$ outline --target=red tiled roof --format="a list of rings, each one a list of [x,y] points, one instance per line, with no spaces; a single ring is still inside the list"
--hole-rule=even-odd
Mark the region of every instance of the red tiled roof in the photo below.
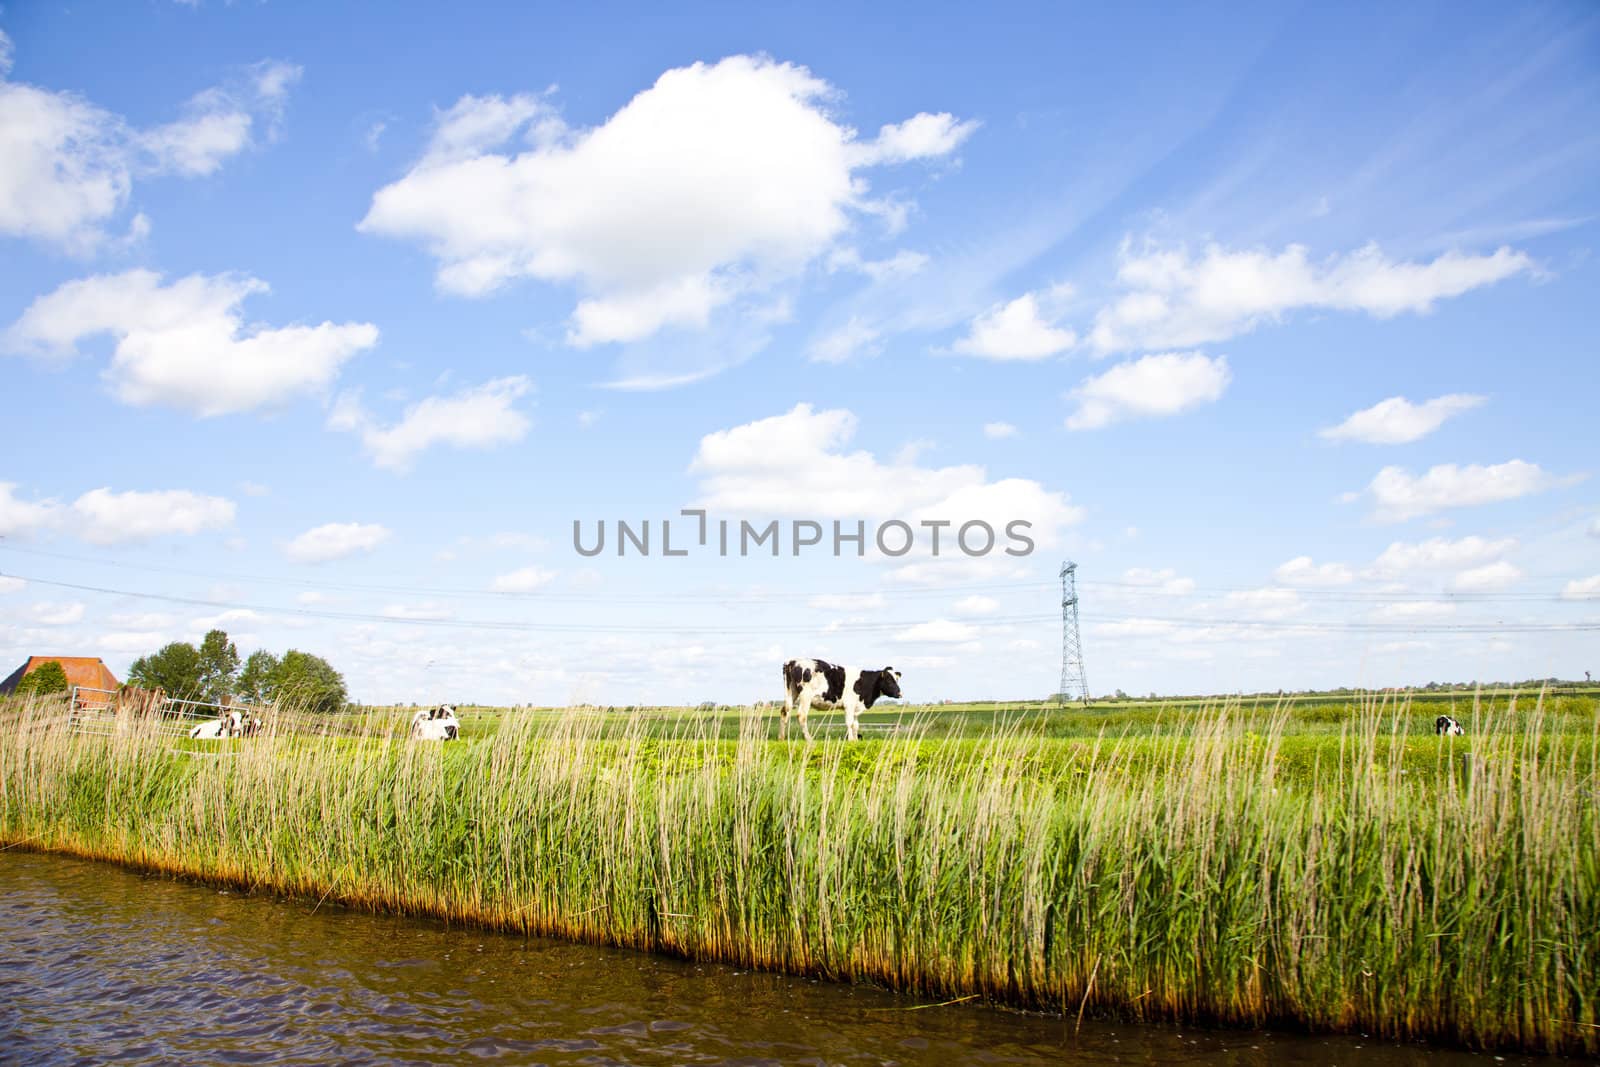
[[[53,661],[60,663],[67,677],[69,687],[74,686],[115,691],[120,683],[99,657],[46,656],[32,656],[20,667],[0,683],[0,694],[11,693],[22,678],[44,664]]]

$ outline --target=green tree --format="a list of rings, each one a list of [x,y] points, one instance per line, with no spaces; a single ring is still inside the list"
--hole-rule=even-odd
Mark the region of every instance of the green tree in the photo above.
[[[190,698],[201,692],[201,673],[200,652],[188,642],[172,642],[153,654],[135,660],[130,669],[128,679],[129,684],[148,689],[161,689],[173,697]]]
[[[233,693],[240,666],[240,658],[236,646],[228,639],[228,635],[220,629],[213,629],[206,634],[198,651],[198,691],[204,700],[219,704],[224,697]]]
[[[63,667],[59,661],[50,660],[40,665],[21,679],[15,689],[15,695],[43,695],[68,691],[69,682]]]
[[[347,699],[345,684],[341,675],[325,660],[318,656],[292,649],[287,651],[268,676],[268,683],[273,699],[302,707],[310,711],[326,713],[341,710]]]
[[[237,691],[242,698],[251,703],[260,704],[269,703],[273,697],[271,682],[272,673],[280,666],[278,658],[266,650],[257,650],[247,657],[237,680]]]

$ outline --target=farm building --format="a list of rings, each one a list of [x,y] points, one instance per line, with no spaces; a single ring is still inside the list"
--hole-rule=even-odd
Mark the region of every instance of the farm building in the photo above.
[[[60,663],[66,675],[69,687],[80,687],[102,690],[116,690],[120,683],[99,657],[51,656],[31,656],[25,663],[0,682],[0,696],[12,693],[23,678],[41,666],[52,661]]]

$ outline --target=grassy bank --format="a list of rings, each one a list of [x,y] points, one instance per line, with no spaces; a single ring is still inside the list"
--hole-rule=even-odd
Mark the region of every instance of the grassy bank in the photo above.
[[[984,995],[1019,1006],[1144,1018],[1297,1025],[1539,1051],[1600,1052],[1600,740],[1592,708],[1527,702],[1479,710],[1470,738],[1438,739],[1425,732],[1434,710],[1380,699],[1318,723],[1287,705],[1176,710],[1096,736],[1049,729],[1047,713],[991,714],[983,731],[953,731],[932,716],[859,744],[771,742],[771,716],[488,713],[466,719],[467,744],[414,745],[390,736],[398,717],[373,714],[335,738],[289,732],[201,748],[149,729],[112,737],[69,732],[52,708],[24,705],[0,734],[0,837],[19,842],[308,897],[886,985],[934,996]]]

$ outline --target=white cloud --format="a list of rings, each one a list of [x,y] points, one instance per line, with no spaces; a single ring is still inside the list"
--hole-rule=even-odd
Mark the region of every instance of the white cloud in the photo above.
[[[1005,304],[990,309],[973,320],[968,335],[956,341],[952,347],[954,352],[995,360],[1040,360],[1057,354],[1073,346],[1077,339],[1073,331],[1056,325],[1054,317],[1041,310],[1040,294],[1028,293]]]
[[[880,209],[857,172],[865,167],[949,154],[973,128],[946,115],[918,115],[865,144],[831,118],[826,106],[839,94],[803,67],[756,57],[737,56],[668,71],[603,123],[591,129],[570,129],[544,97],[464,97],[440,117],[429,149],[404,177],[376,192],[361,231],[423,242],[438,261],[437,284],[446,292],[480,296],[521,277],[574,285],[580,293],[567,338],[575,346],[641,340],[668,326],[702,327],[715,309],[795,273],[829,250],[853,224],[852,214]],[[520,132],[526,145],[506,147]]]
[[[453,611],[436,604],[426,603],[419,605],[392,604],[383,608],[381,614],[386,618],[405,621],[442,621],[454,618]]]
[[[1339,425],[1319,431],[1319,436],[1333,440],[1350,440],[1376,444],[1395,444],[1416,441],[1436,430],[1450,417],[1482,405],[1487,398],[1471,394],[1448,394],[1415,406],[1403,397],[1392,397],[1351,415]]]
[[[1600,538],[1600,518],[1596,518],[1589,524],[1587,532],[1590,537]]]
[[[902,643],[963,643],[973,640],[978,634],[977,628],[969,624],[959,623],[944,619],[936,619],[915,625],[896,635],[892,640]]]
[[[166,174],[194,177],[214,173],[223,162],[253,144],[255,130],[264,124],[270,134],[281,114],[287,88],[299,76],[299,68],[280,63],[260,63],[230,84],[199,92],[185,105],[182,118],[143,130],[74,94],[9,81],[10,40],[3,41],[4,62],[0,62],[0,234],[30,238],[78,254],[92,252],[111,238],[105,227],[129,202],[134,179]],[[149,222],[141,213],[132,222],[129,235],[136,240],[148,231]]]
[[[1451,585],[1453,589],[1465,591],[1482,591],[1502,589],[1514,584],[1524,577],[1524,573],[1518,566],[1503,560],[1463,571],[1452,580]]]
[[[370,552],[391,536],[391,531],[380,524],[330,523],[310,529],[299,535],[285,546],[285,553],[290,559],[300,562],[320,563],[342,558],[361,552]]]
[[[1397,466],[1384,467],[1367,487],[1375,502],[1374,517],[1380,521],[1399,522],[1453,508],[1467,507],[1512,500],[1572,483],[1575,479],[1558,477],[1522,460],[1514,460],[1491,466],[1446,464],[1433,467],[1418,477]]]
[[[1170,416],[1220,398],[1232,378],[1226,357],[1211,357],[1195,352],[1152,355],[1118,365],[1100,375],[1086,379],[1070,393],[1079,406],[1066,420],[1067,428],[1073,430],[1097,429],[1127,418]]]
[[[1167,595],[1182,596],[1192,593],[1196,584],[1193,579],[1179,576],[1174,569],[1131,568],[1123,573],[1123,581],[1128,584],[1141,587],[1150,588]]]
[[[59,506],[55,500],[46,500],[30,502],[19,499],[15,496],[16,483],[0,482],[0,537],[26,536],[49,527],[57,521],[59,514]]]
[[[1300,556],[1281,564],[1274,572],[1275,579],[1285,585],[1309,587],[1328,587],[1348,584],[1354,580],[1354,572],[1348,565],[1340,563],[1328,563],[1316,565],[1309,556]]]
[[[1230,607],[1244,612],[1254,617],[1268,620],[1285,618],[1298,613],[1306,607],[1297,590],[1285,588],[1268,587],[1254,590],[1230,592],[1224,598],[1225,603]]]
[[[858,147],[857,155],[863,165],[906,162],[911,160],[935,158],[950,154],[979,126],[976,121],[958,121],[949,113],[920,113],[912,118],[898,124],[883,125],[875,142]]]
[[[1451,617],[1456,613],[1456,604],[1448,602],[1424,601],[1404,601],[1386,604],[1371,611],[1371,618],[1376,621],[1405,622],[1423,622]]]
[[[859,356],[875,356],[882,350],[880,331],[874,327],[853,316],[846,324],[814,340],[807,350],[807,356],[812,362],[831,363],[842,363]]]
[[[1586,578],[1571,580],[1564,585],[1561,596],[1566,599],[1587,599],[1600,597],[1600,574]]]
[[[266,283],[241,275],[191,275],[164,286],[158,273],[135,269],[124,274],[95,276],[67,283],[36,299],[0,339],[0,350],[45,357],[71,358],[79,341],[104,332],[116,338],[113,355],[105,375],[119,399],[133,405],[163,404],[206,416],[234,413],[284,401],[294,395],[326,388],[349,357],[377,343],[378,329],[369,323],[354,323],[270,328],[257,324],[245,325],[241,305],[247,297],[268,291]]]
[[[248,496],[255,497],[263,497],[271,494],[270,488],[262,484],[247,480],[238,483],[240,491]]]
[[[926,254],[909,250],[901,250],[884,260],[865,260],[856,248],[845,248],[830,253],[827,259],[827,268],[830,273],[846,270],[855,271],[866,275],[874,281],[883,282],[909,277],[918,273],[927,265],[930,259]]]
[[[1033,522],[1029,535],[1040,549],[1057,545],[1061,529],[1082,519],[1082,509],[1069,504],[1064,494],[1048,490],[1035,481],[1012,478],[990,481],[983,466],[922,467],[906,458],[885,463],[866,451],[844,452],[859,423],[855,415],[846,409],[818,411],[803,402],[787,413],[709,434],[702,438],[690,470],[701,477],[700,492],[708,509],[737,515],[782,516],[823,519],[894,518],[910,523],[945,520],[955,523],[941,536],[941,555],[959,555],[955,542],[956,526],[976,518],[989,522],[1004,545],[1006,524],[1016,519]],[[931,550],[931,531],[918,538],[920,544]]]
[[[71,506],[72,531],[84,540],[100,545],[108,545],[172,534],[194,535],[205,530],[225,528],[233,523],[236,505],[226,498],[203,495],[184,490],[115,492],[103,487],[84,493]]]
[[[553,570],[533,566],[530,566],[496,576],[490,584],[491,591],[502,593],[523,593],[535,591],[550,584],[557,576]]]
[[[1000,602],[992,597],[974,594],[963,598],[954,605],[953,611],[958,614],[970,616],[994,615],[1000,608]]]
[[[1176,624],[1166,620],[1135,618],[1096,624],[1093,631],[1098,635],[1108,637],[1126,637],[1131,638],[1165,636],[1173,634],[1177,629]]]
[[[1016,426],[1008,422],[998,421],[984,424],[983,429],[985,436],[991,439],[1003,439],[1013,437],[1019,433]]]
[[[4,594],[18,592],[25,588],[27,584],[26,580],[12,576],[0,575],[0,594]]]
[[[82,602],[59,603],[41,602],[32,605],[30,610],[34,621],[41,625],[52,626],[70,625],[80,621],[85,617],[86,607]]]
[[[807,606],[815,610],[835,612],[856,612],[881,610],[885,607],[886,601],[883,594],[821,594],[810,597],[807,601]]]
[[[1125,243],[1117,277],[1129,292],[1098,313],[1088,341],[1101,353],[1189,346],[1225,340],[1300,309],[1359,311],[1381,318],[1432,311],[1434,303],[1533,269],[1530,257],[1504,247],[1485,257],[1450,251],[1427,263],[1391,261],[1375,244],[1313,264],[1305,247],[1293,244],[1276,254],[1266,251],[1231,251],[1212,244],[1196,259],[1184,248],[1134,251]]]
[[[104,633],[95,640],[95,647],[113,652],[144,654],[154,652],[172,640],[166,631],[157,630],[131,631],[123,630]]]
[[[381,426],[361,405],[357,394],[341,396],[327,420],[330,430],[358,432],[365,451],[378,467],[401,472],[409,470],[418,454],[439,443],[467,449],[485,449],[522,440],[531,425],[527,417],[515,408],[513,403],[533,390],[533,382],[522,375],[491,380],[447,396],[432,396],[408,407],[400,420],[391,426]]]
[[[1392,542],[1374,562],[1370,572],[1373,577],[1401,577],[1413,572],[1447,570],[1471,567],[1496,560],[1514,550],[1519,543],[1513,538],[1491,540],[1475,535],[1453,540],[1433,538],[1419,542]]]

